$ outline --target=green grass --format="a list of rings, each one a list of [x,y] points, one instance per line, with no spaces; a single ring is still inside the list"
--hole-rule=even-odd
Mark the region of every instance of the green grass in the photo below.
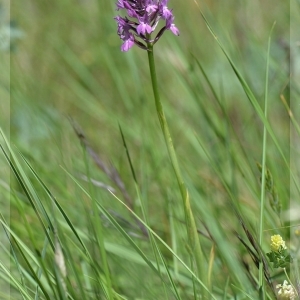
[[[193,249],[189,240],[180,191],[157,118],[146,51],[134,47],[127,53],[120,53],[121,42],[116,33],[114,2],[99,0],[79,1],[64,0],[60,1],[12,2],[10,17],[25,34],[15,41],[11,52],[0,51],[0,84],[1,135],[0,176],[1,214],[0,299],[277,299],[275,286],[288,279],[283,268],[274,269],[266,256],[270,249],[270,236],[281,234],[295,261],[285,268],[295,288],[299,282],[300,241],[294,230],[300,227],[299,140],[300,133],[299,82],[299,58],[297,44],[300,6],[298,2],[275,4],[271,1],[208,1],[199,3],[170,0],[169,7],[173,8],[176,24],[181,33],[178,38],[167,31],[155,46],[155,58],[159,93],[169,126],[184,183],[187,188],[203,254],[203,269],[198,272]],[[281,204],[281,214],[275,213]],[[265,262],[258,263],[261,255]],[[267,176],[261,179],[264,169]]]

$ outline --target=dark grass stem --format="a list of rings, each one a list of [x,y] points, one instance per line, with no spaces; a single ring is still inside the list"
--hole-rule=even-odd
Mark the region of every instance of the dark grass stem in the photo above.
[[[207,280],[205,272],[205,268],[203,254],[201,249],[200,240],[197,231],[197,229],[194,218],[191,208],[188,190],[187,189],[182,177],[177,158],[174,148],[171,136],[163,108],[160,98],[158,88],[158,83],[156,74],[155,65],[153,46],[149,42],[148,47],[148,58],[153,91],[154,95],[157,114],[164,137],[168,151],[169,156],[176,176],[180,191],[183,202],[188,238],[189,246],[196,263],[198,275],[207,287]],[[206,295],[205,289],[202,288],[201,294],[205,297],[204,292]]]

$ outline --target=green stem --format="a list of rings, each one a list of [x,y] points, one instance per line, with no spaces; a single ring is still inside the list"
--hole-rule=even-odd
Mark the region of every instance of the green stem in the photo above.
[[[194,219],[190,204],[189,194],[185,184],[182,177],[177,158],[168,126],[167,122],[160,99],[158,88],[158,83],[156,74],[154,57],[153,46],[150,44],[148,44],[148,58],[152,83],[152,85],[157,113],[160,124],[164,137],[168,151],[169,156],[174,170],[182,197],[185,215],[189,245],[192,250],[194,258],[196,263],[198,275],[203,282],[206,287],[207,285],[207,277],[205,273],[205,268],[204,261],[199,238],[196,225]],[[203,287],[201,294],[205,297],[206,292]]]
[[[262,176],[260,201],[260,205],[259,240],[259,244],[262,249],[263,238],[264,222],[264,217],[265,195],[265,191],[266,169],[266,159],[267,137],[267,132],[266,123],[264,123],[263,136],[263,140],[262,163]],[[270,35],[268,41],[267,59],[266,64],[266,73],[265,86],[264,109],[264,116],[267,121],[268,109],[268,89],[269,67],[269,58],[270,52],[271,34],[274,27],[275,23],[274,23],[271,29]],[[264,272],[263,267],[262,258],[260,258],[259,269],[259,288],[262,293],[262,299],[265,299],[265,294],[263,278],[264,280]]]

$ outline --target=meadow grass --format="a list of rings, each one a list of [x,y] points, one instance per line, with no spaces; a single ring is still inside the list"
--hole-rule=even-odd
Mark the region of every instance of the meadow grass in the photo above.
[[[275,4],[271,1],[208,1],[200,3],[169,0],[169,7],[174,9],[175,21],[181,33],[178,38],[167,31],[154,47],[158,90],[172,139],[181,179],[174,170],[174,159],[170,159],[157,116],[146,51],[134,47],[128,53],[122,53],[113,18],[116,14],[114,1],[98,0],[63,0],[51,2],[39,1],[15,2],[11,4],[11,18],[23,33],[10,52],[1,51],[1,111],[1,149],[0,162],[1,218],[0,299],[275,299],[280,299],[276,285],[288,281],[299,295],[300,284],[299,259],[300,248],[299,119],[299,51],[297,47],[297,26],[300,14],[299,2]],[[283,254],[287,261],[292,254],[293,260],[276,268],[267,253],[271,253],[271,236],[280,234],[288,247]],[[196,227],[192,228],[183,205],[181,180],[189,195],[191,211]],[[191,239],[191,232],[198,233],[200,252],[195,254],[195,244]]]

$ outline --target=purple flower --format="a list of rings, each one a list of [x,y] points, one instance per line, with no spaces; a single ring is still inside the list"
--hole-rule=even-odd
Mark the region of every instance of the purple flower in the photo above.
[[[166,28],[167,30],[171,30],[171,32],[175,35],[179,36],[179,31],[178,29],[173,22],[174,21],[174,17],[171,15],[166,21]]]
[[[121,47],[121,51],[127,51],[135,44],[141,48],[147,50],[149,44],[153,45],[157,42],[164,32],[166,30],[170,30],[174,35],[179,35],[179,30],[174,24],[174,17],[172,11],[167,6],[168,0],[117,0],[116,6],[118,10],[122,10],[126,11],[127,16],[124,17],[118,16],[114,18],[116,20],[118,28],[117,32],[123,43]],[[164,20],[165,24],[159,31],[154,39],[151,39],[151,35],[155,30],[160,20]]]
[[[173,34],[179,36],[180,33],[179,30],[175,25],[176,24],[171,24],[170,28],[169,28]]]
[[[143,22],[141,22],[137,27],[136,29],[138,34],[140,35],[142,33],[144,36],[146,33],[146,31],[149,35],[152,31],[152,27],[148,24]]]
[[[117,5],[116,3],[117,9],[117,10],[122,9],[126,8],[125,7],[124,5],[124,1],[122,0],[118,0]]]
[[[114,18],[117,22],[118,24],[118,28],[117,32],[120,37],[124,42],[121,47],[121,51],[127,51],[133,46],[135,42],[133,34],[130,32],[131,28],[130,24],[128,23],[128,19],[118,16]]]
[[[167,4],[168,0],[162,0],[160,3],[161,8],[160,9],[162,13],[162,18],[166,20],[171,17],[172,17],[172,11],[168,9]]]
[[[156,11],[158,8],[158,6],[157,5],[152,3],[153,4],[148,4],[146,8],[146,11],[147,13],[156,12]]]
[[[129,50],[134,44],[134,38],[131,34],[128,38],[129,39],[125,39],[124,42],[121,47],[121,51],[125,52]]]

